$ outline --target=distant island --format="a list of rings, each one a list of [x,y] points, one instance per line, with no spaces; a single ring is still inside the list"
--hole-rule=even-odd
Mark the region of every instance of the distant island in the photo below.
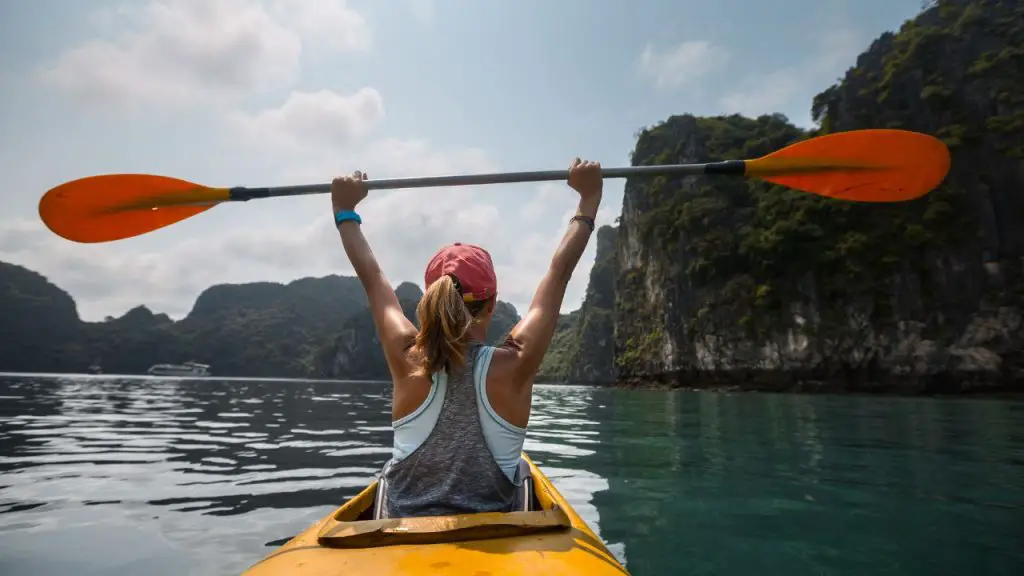
[[[119,317],[100,322],[81,321],[73,297],[36,272],[10,263],[0,263],[0,330],[5,344],[0,350],[0,370],[31,372],[85,372],[95,364],[107,373],[144,374],[155,364],[194,362],[210,365],[213,376],[232,376],[365,379],[369,380],[389,378],[362,286],[357,278],[333,275],[321,278],[304,278],[285,284],[269,282],[216,285],[202,292],[189,313],[178,322],[140,305]],[[493,341],[503,338],[520,317],[512,305],[499,301],[488,337]],[[415,322],[415,308],[423,292],[415,284],[403,283],[395,288],[407,316]]]
[[[640,132],[631,160],[633,166],[756,157],[811,136],[862,128],[902,128],[933,134],[945,141],[954,155],[950,175],[940,188],[918,201],[893,205],[845,204],[755,181],[700,178],[628,179],[619,226],[598,229],[596,258],[582,308],[562,317],[538,381],[697,388],[823,392],[957,393],[1024,390],[1024,106],[1024,3],[1001,0],[940,0],[901,27],[876,39],[839,82],[817,95],[810,104],[818,128],[807,132],[780,115],[699,117],[678,114]],[[83,372],[96,361],[108,372],[143,373],[154,363],[194,361],[211,364],[214,375],[374,379],[389,378],[359,281],[348,277],[305,278],[291,282],[212,286],[200,295],[190,313],[178,322],[141,306],[105,323],[81,322],[72,297],[33,271],[0,263],[0,371]],[[501,302],[488,339],[499,341],[520,318],[514,306]],[[406,282],[396,289],[410,319],[422,289]]]

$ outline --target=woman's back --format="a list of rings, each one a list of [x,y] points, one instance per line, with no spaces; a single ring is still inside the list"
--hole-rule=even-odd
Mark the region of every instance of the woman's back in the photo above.
[[[533,379],[551,341],[568,282],[593,230],[602,188],[600,165],[576,159],[569,170],[569,185],[581,193],[578,207],[527,312],[499,350],[482,345],[497,299],[497,279],[489,253],[481,247],[457,243],[443,247],[432,257],[425,274],[426,291],[417,307],[418,329],[409,321],[360,230],[361,219],[353,209],[367,194],[359,171],[350,178],[337,178],[332,184],[332,204],[346,254],[366,290],[375,325],[394,382],[393,415],[395,432],[394,455],[381,473],[377,515],[395,517],[508,510],[524,503],[516,502],[520,478],[517,471],[531,405]]]
[[[411,413],[393,423],[395,438],[393,456],[380,474],[383,490],[382,517],[404,517],[499,511],[508,511],[522,506],[517,497],[520,491],[516,472],[526,430],[512,425],[496,414],[487,399],[486,388],[487,375],[494,348],[474,343],[468,352],[466,365],[450,373],[435,373],[430,391],[423,403]]]

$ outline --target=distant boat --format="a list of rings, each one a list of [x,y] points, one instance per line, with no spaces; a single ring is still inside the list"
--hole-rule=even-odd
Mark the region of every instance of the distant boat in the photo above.
[[[183,364],[159,364],[151,366],[147,371],[148,375],[163,376],[204,376],[209,375],[210,365],[193,362],[190,361]]]

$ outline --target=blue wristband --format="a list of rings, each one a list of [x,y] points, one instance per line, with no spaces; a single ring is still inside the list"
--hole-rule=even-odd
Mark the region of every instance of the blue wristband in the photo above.
[[[335,215],[335,220],[336,226],[340,226],[341,223],[347,220],[353,220],[361,225],[361,219],[359,215],[354,211],[350,210],[340,210]]]

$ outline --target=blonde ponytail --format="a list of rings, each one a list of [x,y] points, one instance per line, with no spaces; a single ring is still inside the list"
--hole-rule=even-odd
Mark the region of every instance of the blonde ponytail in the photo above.
[[[466,361],[466,354],[473,317],[466,305],[456,283],[450,275],[445,275],[430,285],[417,306],[417,316],[420,328],[415,340],[414,346],[420,365],[420,374],[430,374],[443,370],[447,371],[464,365]]]

